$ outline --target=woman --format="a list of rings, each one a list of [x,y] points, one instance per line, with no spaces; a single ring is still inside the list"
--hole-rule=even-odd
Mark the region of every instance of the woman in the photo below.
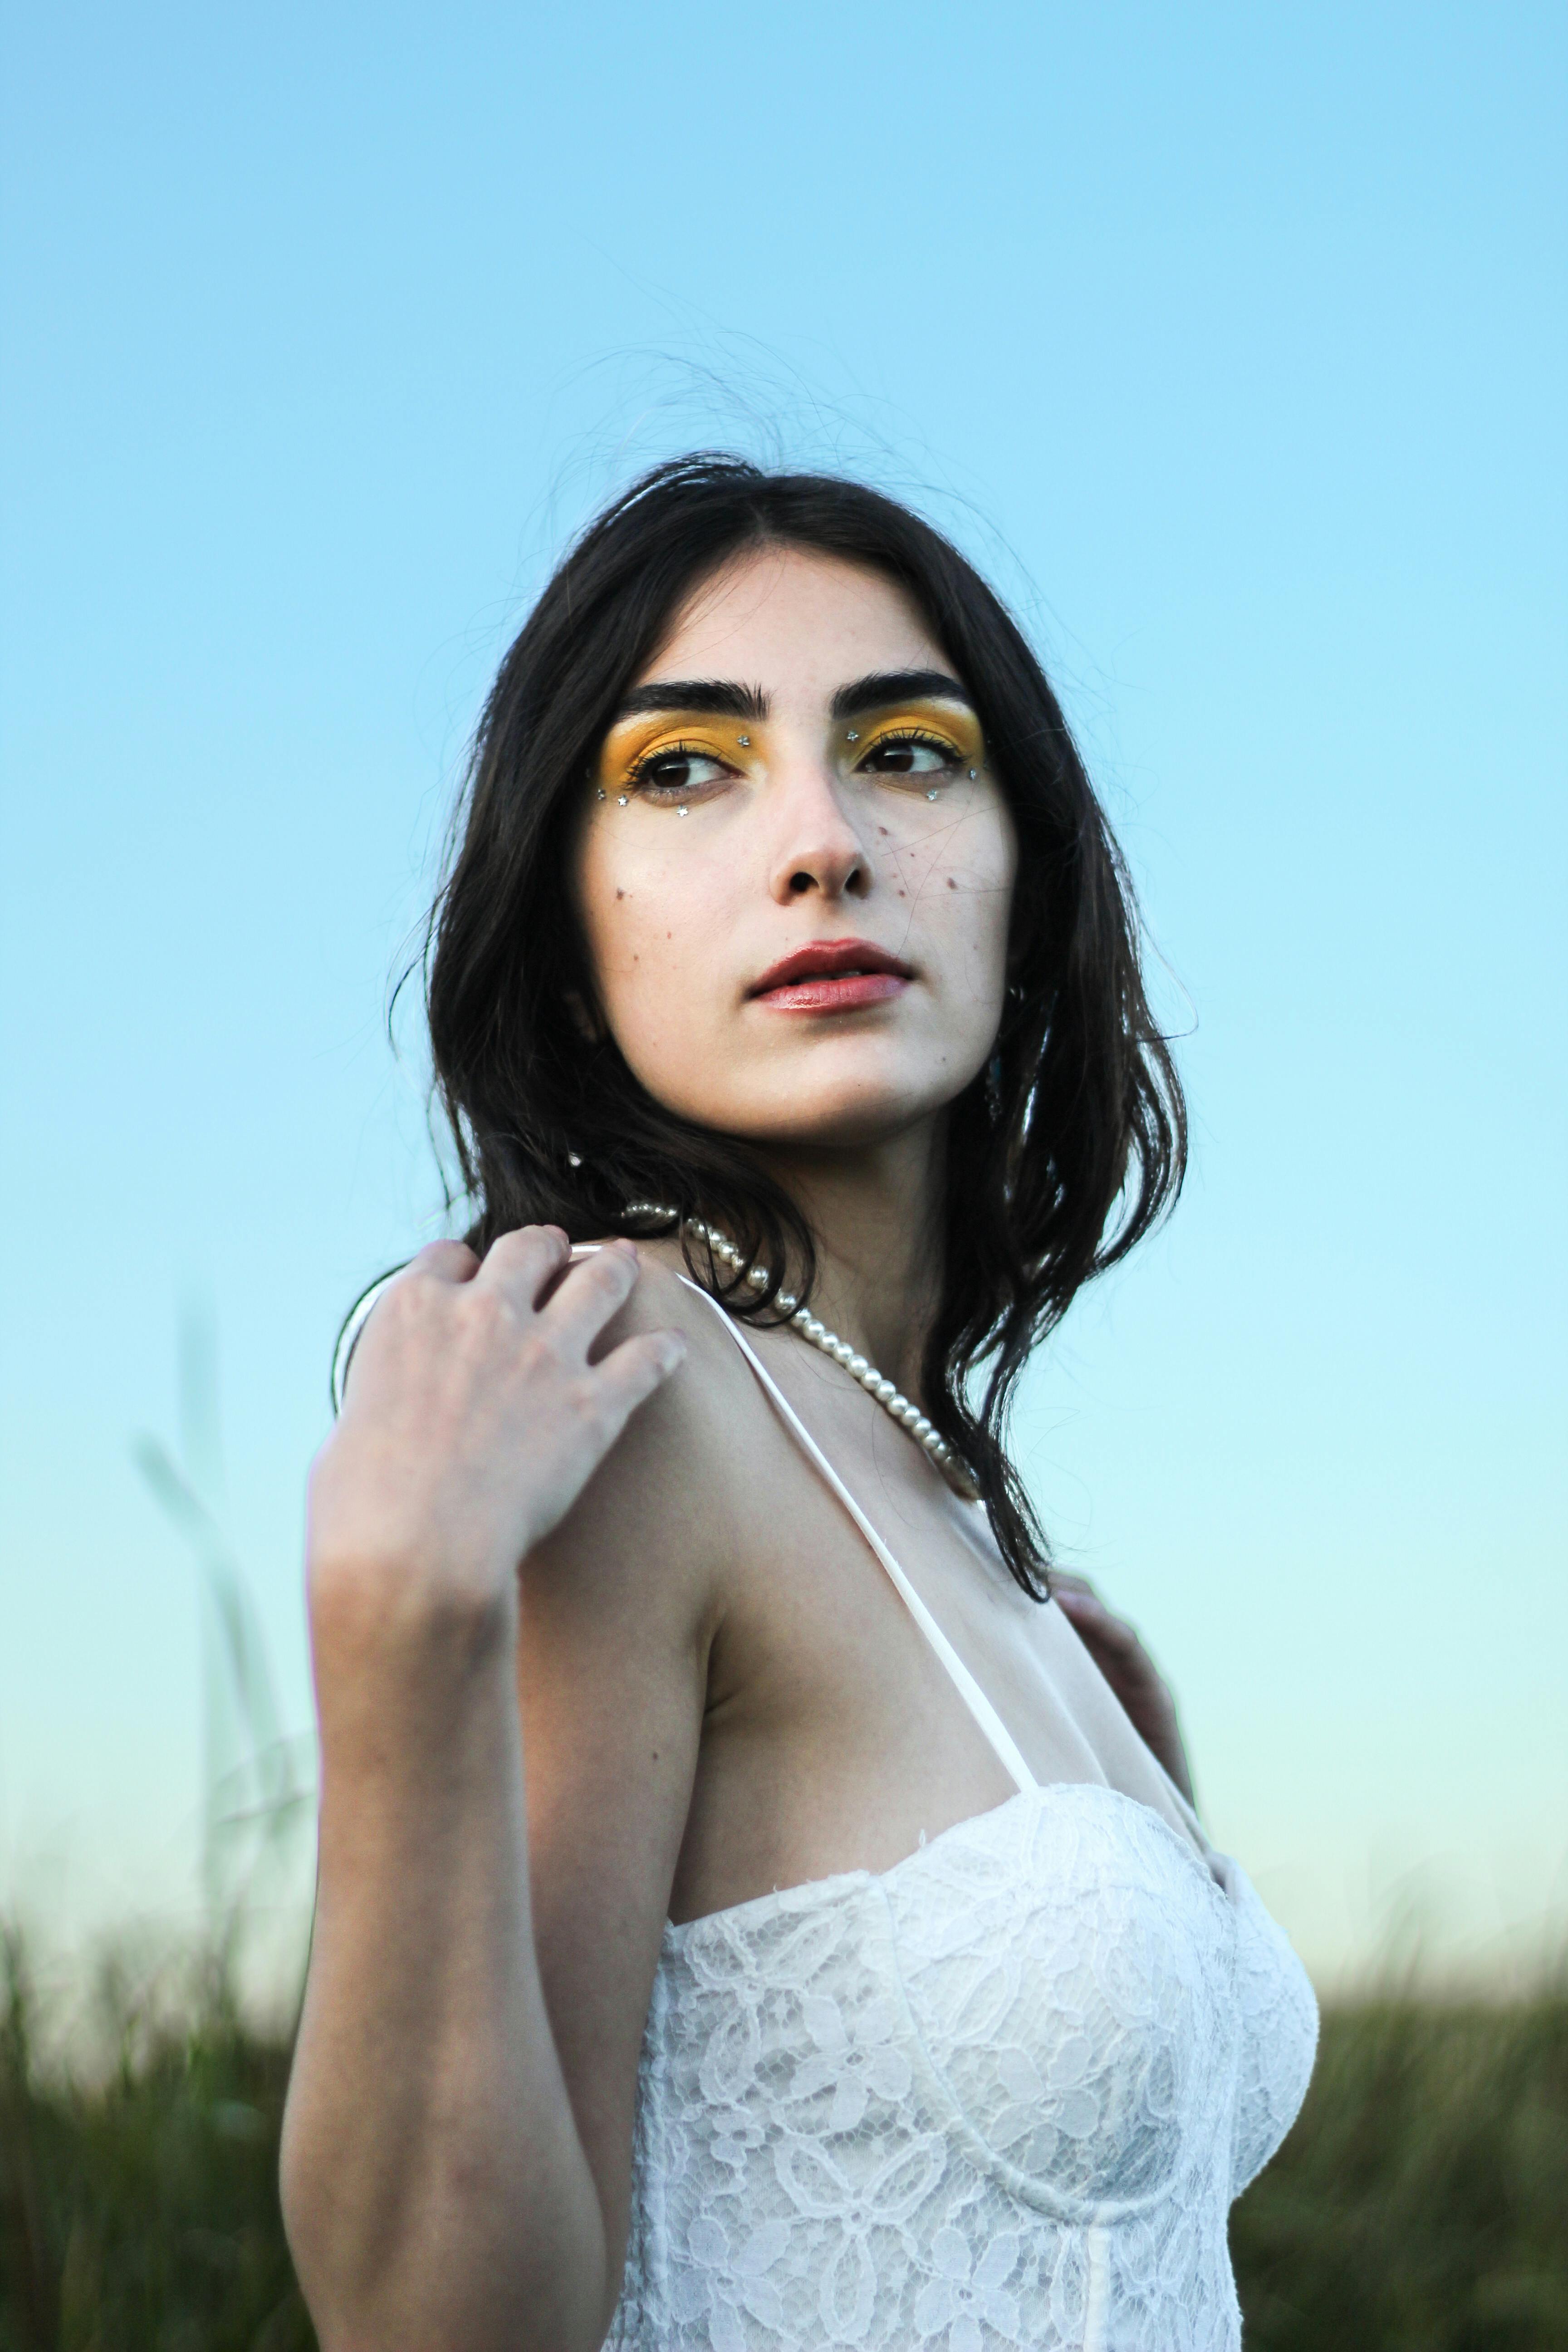
[[[1239,2325],[1226,2248],[1226,2206],[1289,2127],[1310,2070],[1316,2011],[1289,1948],[1197,1823],[1173,1706],[1135,1638],[1079,1581],[1056,1576],[1004,1443],[1008,1395],[1032,1345],[1174,1196],[1184,1149],[1181,1096],[1143,996],[1128,885],[1055,699],[1017,629],[961,556],[913,516],[866,488],[700,457],[657,470],[598,520],[560,570],[506,659],[479,729],[461,841],[434,920],[428,996],[436,1072],[478,1213],[468,1243],[428,1247],[359,1320],[342,1417],[311,1476],[307,1567],[322,1752],[320,1901],[282,2164],[290,2242],[326,2347],[709,2348],[1235,2345]]]

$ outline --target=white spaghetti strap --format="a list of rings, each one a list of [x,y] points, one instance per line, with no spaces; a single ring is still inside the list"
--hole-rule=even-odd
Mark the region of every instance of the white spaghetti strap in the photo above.
[[[988,1698],[956,1653],[856,1499],[773,1380],[742,1331],[710,1293],[683,1276],[681,1280],[711,1307],[749,1363],[777,1413],[858,1526],[939,1659],[985,1738],[1021,1791],[1039,1786]]]
[[[340,1334],[334,1352],[331,1381],[331,1402],[334,1416],[341,1414],[348,1373],[353,1352],[372,1312],[384,1292],[405,1269],[400,1267],[374,1283],[356,1303]]]
[[[988,1698],[955,1651],[858,1503],[777,1386],[742,1331],[716,1298],[700,1285],[682,1275],[681,1281],[712,1310],[745,1358],[776,1412],[861,1532],[916,1622],[985,1738],[1020,1791],[1039,1786]],[[357,1303],[339,1339],[332,1367],[331,1387],[334,1412],[341,1410],[352,1355],[374,1307],[397,1273],[374,1284]],[[577,1244],[573,1257],[593,1254],[598,1244]]]

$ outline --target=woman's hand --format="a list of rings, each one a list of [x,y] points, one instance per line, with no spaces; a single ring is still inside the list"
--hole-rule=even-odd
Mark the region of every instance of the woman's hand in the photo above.
[[[556,1227],[527,1226],[502,1236],[482,1262],[456,1242],[427,1246],[378,1303],[355,1349],[342,1415],[316,1464],[310,1488],[310,1570],[313,1600],[325,1586],[374,1584],[379,1602],[489,1605],[514,1597],[518,1565],[563,1518],[635,1411],[683,1360],[686,1342],[675,1331],[635,1335],[595,1361],[592,1349],[638,1279],[636,1245],[618,1240],[574,1265],[566,1235]]]
[[[1107,1609],[1086,1579],[1053,1569],[1049,1576],[1052,1597],[1062,1608],[1141,1737],[1188,1803],[1195,1803],[1192,1778],[1179,1727],[1174,1698],[1132,1627]]]

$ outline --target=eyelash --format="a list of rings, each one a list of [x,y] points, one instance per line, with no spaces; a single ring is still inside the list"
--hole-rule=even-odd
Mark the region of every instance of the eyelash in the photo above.
[[[650,782],[651,772],[667,760],[702,758],[725,765],[717,753],[696,743],[684,740],[661,744],[643,756],[627,773],[627,790],[654,793],[666,793],[677,798],[686,786],[660,786]],[[963,755],[958,746],[929,730],[913,727],[890,730],[868,746],[857,764],[861,766],[876,752],[906,746],[929,748],[943,755],[951,765],[959,765]]]
[[[949,740],[923,729],[909,728],[890,731],[879,737],[861,756],[863,761],[878,751],[906,746],[930,748],[944,755],[950,763],[955,766],[959,764],[963,756],[958,747]]]
[[[683,758],[710,760],[720,765],[726,764],[716,752],[693,742],[679,741],[671,743],[661,743],[642,757],[628,772],[627,790],[668,793],[676,797],[688,788],[650,783],[648,780],[653,769],[667,761]]]

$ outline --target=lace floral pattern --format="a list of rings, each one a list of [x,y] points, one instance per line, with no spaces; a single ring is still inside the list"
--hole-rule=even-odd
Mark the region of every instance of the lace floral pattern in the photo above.
[[[1267,2160],[1300,2105],[1315,2050],[1316,2008],[1300,1966],[1234,1864],[1219,1885],[1193,1849],[1146,1807],[1101,1787],[1034,1789],[941,1836],[881,1876],[847,1873],[668,1930],[647,2028],[639,2087],[633,2221],[625,2285],[605,2352],[805,2352],[839,2344],[878,2352],[1205,2352],[1240,2341],[1225,2231],[1229,2200]]]

